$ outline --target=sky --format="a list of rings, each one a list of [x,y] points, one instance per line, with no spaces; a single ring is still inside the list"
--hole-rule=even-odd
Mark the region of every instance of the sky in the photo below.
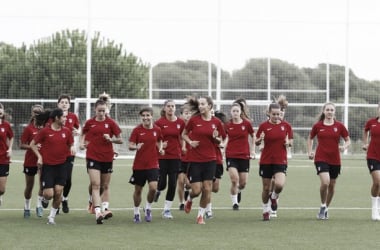
[[[233,71],[241,68],[250,58],[277,58],[302,67],[315,67],[320,63],[348,65],[358,77],[368,80],[380,80],[379,60],[380,56],[380,1],[376,0],[197,0],[44,0],[3,0],[0,10],[0,41],[19,46],[23,44],[30,45],[61,30],[74,29],[97,31],[102,37],[122,44],[126,51],[135,55],[151,65],[166,62],[193,60],[205,60],[221,66],[223,70]]]

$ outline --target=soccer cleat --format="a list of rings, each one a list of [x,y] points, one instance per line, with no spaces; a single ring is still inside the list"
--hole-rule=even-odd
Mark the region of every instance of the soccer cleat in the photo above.
[[[179,210],[183,211],[185,206],[184,206],[183,202],[181,205],[180,203]]]
[[[140,214],[135,214],[134,217],[133,221],[135,222],[133,223],[140,223],[141,222],[140,218]]]
[[[95,214],[95,210],[93,205],[92,202],[89,201],[89,203],[87,209],[88,213],[93,214]]]
[[[95,218],[96,216],[96,223],[99,224],[103,224],[103,220],[104,218],[102,214],[101,213],[97,213],[99,214],[96,214]]]
[[[24,209],[24,218],[29,218],[30,216],[30,210],[28,209]]]
[[[47,224],[50,225],[55,225],[56,224],[54,218],[49,216],[48,215],[48,220]]]
[[[237,195],[237,202],[240,203],[241,199],[241,191],[239,191]]]
[[[234,203],[232,209],[233,207],[233,210],[237,211],[235,210],[239,210],[239,205],[235,203],[235,205]]]
[[[270,217],[273,218],[271,217],[276,218],[277,218],[277,211],[271,211]]]
[[[145,221],[147,222],[151,222],[152,220],[152,214],[150,209],[146,209],[145,212]]]
[[[60,208],[58,208],[56,214],[57,215],[59,215],[60,212]]]
[[[325,220],[326,218],[326,207],[320,207],[320,210],[318,214],[317,215],[317,219],[321,220]]]
[[[271,204],[271,210],[273,211],[277,211],[278,206],[277,201],[277,199],[274,199],[270,198]]]
[[[67,200],[63,200],[65,201],[62,201],[62,211],[65,213],[69,213],[68,201]]]
[[[105,220],[109,219],[109,218],[113,217],[113,214],[111,210],[106,209],[103,213],[103,216]]]
[[[173,219],[173,217],[170,210],[164,210],[162,213],[162,218],[167,219]]]
[[[268,212],[264,212],[263,215],[263,221],[269,221],[270,219],[270,213]]]
[[[43,208],[41,207],[36,207],[36,214],[38,217],[42,217],[43,215]]]
[[[196,220],[197,224],[205,224],[205,222],[203,216],[199,215],[197,218],[197,222]]]
[[[157,190],[156,191],[154,197],[154,202],[158,202],[159,197],[161,193],[161,191]]]
[[[329,219],[328,214],[328,208],[326,208],[325,213],[325,219],[328,220]]]
[[[188,200],[186,200],[185,204],[185,208],[184,209],[186,213],[190,213],[192,205],[192,201]]]
[[[45,208],[47,208],[49,204],[49,201],[43,198],[41,202],[42,203],[42,207]]]
[[[212,219],[213,218],[213,214],[212,211],[207,211],[205,214],[205,218],[208,219]]]

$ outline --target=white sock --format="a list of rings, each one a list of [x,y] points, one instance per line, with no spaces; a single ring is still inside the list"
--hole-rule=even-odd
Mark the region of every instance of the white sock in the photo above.
[[[62,196],[62,201],[67,201],[68,199],[68,197],[66,197]]]
[[[99,207],[95,207],[94,211],[95,209],[95,214],[97,214],[101,213],[101,208]]]
[[[103,211],[108,210],[109,206],[109,202],[102,202],[102,211],[105,212]]]
[[[56,214],[58,209],[56,209],[52,207],[51,206],[49,217],[54,218],[55,218]]]
[[[199,207],[198,213],[198,217],[201,216],[203,217],[205,213],[205,208]]]
[[[208,212],[211,212],[212,208],[212,203],[208,203],[205,210]]]
[[[372,204],[372,208],[377,209],[378,207],[378,197],[371,197]]]
[[[43,196],[38,196],[37,199],[37,207],[42,207],[42,204]]]
[[[238,204],[237,198],[237,194],[233,195],[231,195],[231,200],[233,205],[236,204]]]
[[[24,208],[26,210],[30,210],[31,203],[31,199],[25,199],[25,203]]]
[[[165,200],[164,205],[164,210],[167,211],[165,210],[170,210],[172,206],[173,201],[172,203],[172,201]]]
[[[270,212],[271,210],[269,203],[270,202],[266,202],[268,203],[262,204],[263,209],[263,213]]]
[[[271,195],[272,200],[273,199],[277,199],[279,195],[278,193],[277,195],[277,193],[273,191]]]
[[[140,214],[139,207],[134,207],[134,212],[135,216],[136,214]]]
[[[146,211],[147,209],[151,210],[152,204],[152,203],[147,202],[145,207]]]

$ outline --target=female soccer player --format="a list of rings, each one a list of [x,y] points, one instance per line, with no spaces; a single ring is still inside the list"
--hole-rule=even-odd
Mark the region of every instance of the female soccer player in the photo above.
[[[152,204],[156,192],[159,173],[159,167],[158,156],[159,154],[164,155],[165,153],[163,146],[161,129],[157,126],[153,124],[153,109],[149,107],[145,107],[140,110],[141,124],[134,128],[129,139],[129,150],[136,150],[136,154],[133,163],[133,173],[129,182],[135,186],[133,197],[134,205],[134,223],[140,223],[141,221],[139,207],[141,203],[143,187],[147,181],[148,183],[148,190],[145,208],[145,222],[152,222]]]
[[[205,210],[207,205],[211,199],[212,182],[215,174],[216,164],[216,156],[215,143],[220,143],[226,136],[222,122],[217,118],[212,115],[211,111],[213,107],[213,101],[211,97],[199,97],[201,98],[189,97],[188,104],[194,112],[193,116],[188,122],[183,132],[182,138],[191,146],[188,155],[190,164],[189,169],[189,178],[191,185],[191,190],[188,198],[185,204],[185,212],[190,213],[193,199],[201,195],[200,204],[197,217],[197,224],[205,224],[204,220]]]
[[[239,210],[238,192],[245,188],[250,167],[250,159],[255,158],[254,130],[251,123],[248,119],[242,117],[242,112],[243,106],[236,102],[231,105],[231,120],[226,125],[227,140],[226,141],[226,156],[227,170],[229,174],[231,183],[230,193],[233,207],[233,210]],[[249,143],[249,139],[251,139],[252,143]]]
[[[310,132],[310,134],[307,140],[307,151],[310,160],[314,159],[315,168],[320,179],[320,194],[321,204],[319,212],[317,215],[317,219],[323,220],[328,219],[328,207],[332,201],[335,190],[336,181],[341,169],[341,162],[339,150],[344,151],[349,147],[350,141],[349,132],[341,122],[335,120],[335,105],[331,102],[324,104],[322,111],[317,122],[313,126]],[[315,154],[313,150],[313,141],[314,137],[317,137],[318,143]],[[339,146],[340,140],[342,137],[344,140],[343,146]]]
[[[66,120],[66,115],[62,109],[55,109],[52,111],[47,111],[51,122],[38,133],[30,143],[31,148],[37,157],[37,167],[42,168],[41,177],[44,199],[49,200],[53,198],[52,206],[48,218],[48,224],[55,224],[55,217],[61,202],[62,192],[66,182],[67,177],[66,164],[67,154],[75,154],[74,145],[73,147],[74,141],[71,132],[68,128],[64,127]]]
[[[88,170],[92,193],[92,203],[94,207],[95,216],[97,224],[103,224],[103,219],[107,219],[113,216],[112,212],[109,209],[101,208],[101,200],[100,189],[107,190],[109,187],[113,170],[113,165],[114,155],[113,144],[122,144],[121,129],[115,121],[106,115],[107,105],[103,100],[97,100],[95,103],[95,117],[87,120],[83,128],[81,137],[80,138],[80,149],[82,150],[86,149],[87,170]],[[108,196],[106,200],[110,200]],[[105,192],[103,194],[104,197]]]
[[[157,190],[154,201],[157,202],[161,192],[168,186],[164,207],[162,214],[163,219],[172,219],[171,209],[175,194],[177,182],[177,177],[181,162],[181,144],[182,140],[181,135],[183,131],[185,124],[183,120],[178,118],[175,114],[176,108],[175,104],[173,100],[166,100],[164,106],[161,112],[161,118],[156,121],[154,124],[160,128],[163,138],[163,147],[165,154],[159,156],[159,177]]]
[[[371,196],[372,208],[372,220],[380,220],[379,210],[380,196],[380,102],[377,109],[377,117],[369,119],[366,123],[364,128],[363,139],[363,150],[367,151],[367,165],[372,178]]]
[[[41,105],[37,104],[32,106],[32,111],[31,109],[32,116],[29,124],[25,127],[21,136],[20,144],[20,148],[26,150],[23,167],[23,172],[25,175],[25,184],[24,195],[25,200],[24,209],[24,218],[29,218],[30,214],[32,191],[34,186],[35,180],[35,176],[38,174],[37,182],[39,187],[36,208],[36,213],[38,217],[42,217],[43,213],[42,202],[43,198],[42,191],[42,187],[40,179],[40,171],[38,171],[37,162],[37,157],[30,147],[30,143],[42,127],[45,124],[39,124],[35,116],[44,112],[44,109]]]
[[[79,120],[76,114],[69,111],[70,110],[71,100],[70,96],[66,94],[59,95],[57,106],[61,109],[66,113],[66,121],[64,126],[68,128],[72,133],[73,138],[79,135],[79,131],[80,125]],[[66,169],[67,173],[67,177],[66,184],[63,190],[62,203],[62,211],[65,213],[69,213],[68,198],[71,189],[72,183],[72,174],[75,156],[70,154],[67,158]]]
[[[187,153],[190,147],[190,145],[188,144],[183,140],[182,139],[181,146],[182,144],[181,163],[179,171],[177,178],[177,190],[179,199],[180,207],[179,205],[179,210],[184,210],[184,204],[187,199],[189,193],[190,185],[189,181],[187,177],[188,170],[188,166],[189,164],[187,158]],[[190,119],[192,114],[188,106],[184,104],[181,108],[181,114],[180,118],[187,124],[188,120]]]
[[[265,146],[262,151],[259,164],[260,166],[259,173],[262,178],[263,189],[262,190],[263,214],[263,220],[266,221],[270,220],[271,206],[277,206],[276,200],[278,199],[279,195],[282,191],[285,184],[287,167],[287,147],[292,146],[292,140],[288,140],[287,136],[292,130],[291,126],[281,120],[280,115],[281,110],[279,103],[271,103],[269,106],[268,113],[269,119],[261,124],[258,129],[256,135],[256,146],[259,146],[263,141]],[[271,181],[274,176],[274,192],[270,193]]]
[[[10,123],[6,120],[6,116],[3,104],[0,103],[0,206],[1,206],[3,199],[2,199],[4,192],[5,194],[7,178],[9,174],[9,166],[12,153],[12,148],[14,139],[14,135]]]

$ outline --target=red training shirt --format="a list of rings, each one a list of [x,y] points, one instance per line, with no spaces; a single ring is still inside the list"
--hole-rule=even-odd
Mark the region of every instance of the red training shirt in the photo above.
[[[181,119],[178,118],[174,121],[169,121],[166,117],[162,117],[156,121],[155,124],[159,127],[160,127],[163,138],[162,140],[167,142],[167,147],[164,149],[165,153],[164,155],[159,155],[159,159],[180,159],[181,155],[181,138],[182,130],[183,132],[185,126],[185,122]]]
[[[142,170],[155,169],[159,168],[158,156],[159,154],[157,146],[157,143],[162,140],[162,135],[161,130],[158,126],[154,125],[153,128],[149,129],[145,128],[140,124],[134,128],[130,136],[129,141],[136,144],[143,143],[142,147],[136,151],[135,158],[133,164],[133,170]]]
[[[29,123],[28,126],[25,127],[21,136],[21,143],[29,145],[30,143],[38,133],[40,131],[39,130],[33,123]],[[26,151],[24,158],[24,167],[37,167],[37,157],[33,151],[32,149],[28,148]]]
[[[226,131],[228,138],[228,142],[226,148],[226,158],[246,159],[250,159],[250,147],[248,137],[253,134],[254,130],[250,121],[244,118],[241,123],[235,124],[231,119],[226,125]]]
[[[345,138],[349,136],[348,131],[342,123],[338,121],[334,121],[334,124],[330,125],[324,125],[322,120],[313,125],[312,129],[310,133],[310,138],[312,139],[317,136],[318,143],[314,159],[314,162],[324,162],[331,165],[341,165],[339,147],[340,137]]]
[[[9,148],[7,143],[8,141],[9,140],[14,137],[13,131],[12,131],[10,123],[4,120],[1,120],[0,123],[0,164],[8,164],[10,163],[10,159],[7,155],[7,152]]]
[[[378,118],[372,118],[367,121],[364,128],[365,132],[369,131],[370,135],[370,139],[369,144],[367,151],[367,159],[373,159],[379,161],[380,161],[380,123],[378,122]]]

